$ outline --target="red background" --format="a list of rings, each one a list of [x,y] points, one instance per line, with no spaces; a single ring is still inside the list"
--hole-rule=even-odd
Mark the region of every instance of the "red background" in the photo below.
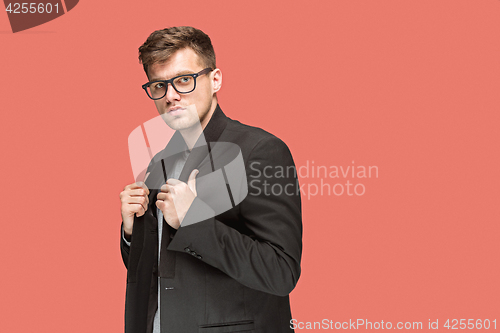
[[[137,49],[153,30],[176,25],[193,25],[211,36],[223,76],[223,87],[219,95],[220,106],[229,117],[268,130],[288,143],[298,167],[308,162],[328,166],[378,166],[379,178],[351,180],[365,184],[364,196],[328,195],[303,198],[304,247],[301,279],[291,295],[293,317],[300,321],[366,319],[372,321],[421,321],[426,329],[428,320],[479,319],[500,320],[499,218],[500,32],[500,0],[338,1],[153,1],[135,2],[86,0],[60,18],[24,32],[12,34],[5,12],[0,13],[1,74],[0,78],[2,205],[1,229],[0,326],[1,332],[123,332],[126,271],[119,254],[120,207],[118,193],[133,180],[126,139],[133,129],[158,114],[140,87],[147,80],[137,59]],[[319,179],[300,179],[303,184],[318,183]],[[346,179],[326,179],[333,185]]]

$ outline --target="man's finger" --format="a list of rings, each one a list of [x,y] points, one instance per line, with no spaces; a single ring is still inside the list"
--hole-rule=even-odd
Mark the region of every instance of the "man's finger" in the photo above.
[[[140,188],[142,187],[136,184],[138,183],[131,183],[133,184],[126,185],[123,190],[123,191],[127,191],[127,190]]]
[[[149,201],[147,197],[145,198],[141,196],[130,196],[132,197],[128,197],[125,201],[126,203],[134,205],[137,204],[141,205],[143,207],[146,212],[148,205],[148,203]]]
[[[160,192],[159,194],[158,192],[157,198],[158,200],[162,200],[163,201],[168,200],[172,201],[172,197],[170,193]]]
[[[136,188],[128,191],[128,195],[131,196],[147,196],[149,191],[147,191],[143,188]]]
[[[149,195],[149,190],[147,186],[143,183],[139,182],[131,184],[125,186],[124,191],[131,190],[139,189],[143,189],[145,190],[147,195]]]
[[[134,187],[132,187],[133,189],[138,188],[144,188],[142,189],[146,190],[148,196],[149,194],[149,190],[145,183],[143,182],[136,182]]]
[[[136,213],[136,216],[139,217],[145,214],[145,209],[141,206],[140,210]]]
[[[200,170],[194,169],[191,173],[188,179],[188,183],[187,183],[189,187],[194,194],[196,196],[197,196],[196,187],[196,177]]]
[[[166,184],[165,184],[161,186],[160,191],[160,192],[164,192],[167,193],[171,192],[171,190],[170,185]]]
[[[180,180],[172,178],[169,178],[166,182],[166,184],[171,185],[176,185],[183,182],[180,181]]]

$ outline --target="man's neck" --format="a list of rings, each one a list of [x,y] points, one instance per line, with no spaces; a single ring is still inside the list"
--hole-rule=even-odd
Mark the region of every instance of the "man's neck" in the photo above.
[[[202,133],[204,128],[201,127],[199,122],[193,126],[189,128],[181,130],[180,131],[180,132],[184,140],[185,141],[189,151],[191,151],[193,147]]]
[[[203,120],[188,128],[179,131],[187,145],[189,151],[191,151],[194,146],[206,127],[213,115],[217,106],[217,99],[215,99],[212,104],[211,108],[207,115]]]

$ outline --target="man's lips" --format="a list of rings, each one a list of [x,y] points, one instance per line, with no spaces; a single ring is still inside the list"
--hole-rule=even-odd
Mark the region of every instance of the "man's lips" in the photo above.
[[[186,110],[182,107],[178,106],[174,106],[174,107],[169,108],[167,112],[170,115],[176,115],[180,114],[183,110]]]

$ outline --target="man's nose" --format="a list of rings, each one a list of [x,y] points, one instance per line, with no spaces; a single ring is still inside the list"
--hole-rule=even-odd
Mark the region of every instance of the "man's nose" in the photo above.
[[[166,95],[167,102],[171,102],[175,100],[179,100],[180,99],[180,95],[174,88],[170,82],[167,86],[167,90]]]

